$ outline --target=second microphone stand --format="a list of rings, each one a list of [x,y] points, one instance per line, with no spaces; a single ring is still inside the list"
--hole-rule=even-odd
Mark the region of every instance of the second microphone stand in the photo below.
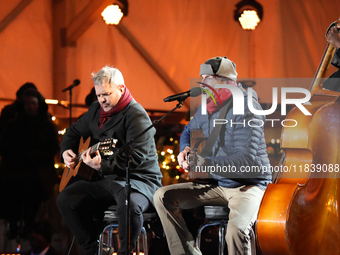
[[[120,148],[118,149],[117,153],[121,153],[124,151],[126,155],[126,177],[125,192],[125,196],[126,218],[126,232],[128,236],[128,239],[126,245],[126,251],[130,253],[130,195],[131,191],[130,174],[131,150],[132,151],[130,146],[133,142],[144,134],[169,115],[177,109],[178,109],[183,106],[183,105],[185,98],[182,100],[178,101],[178,103],[175,108],[174,108],[165,115],[158,120],[156,120],[147,128],[135,137],[130,140],[124,145]]]
[[[69,91],[69,124],[71,127],[72,123],[72,89],[74,88],[70,88]]]

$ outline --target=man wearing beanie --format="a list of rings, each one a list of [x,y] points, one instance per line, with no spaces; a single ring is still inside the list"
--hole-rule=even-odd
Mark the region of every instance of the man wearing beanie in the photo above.
[[[267,186],[271,179],[271,174],[268,170],[270,166],[265,143],[263,126],[259,123],[265,123],[265,117],[255,115],[248,109],[248,93],[236,81],[237,76],[236,65],[226,57],[216,57],[208,60],[200,66],[201,86],[203,90],[214,96],[215,101],[207,95],[206,109],[207,113],[202,112],[201,105],[181,135],[180,142],[180,152],[178,156],[178,162],[181,167],[187,170],[192,169],[208,169],[212,166],[216,170],[206,179],[166,186],[158,189],[154,197],[155,206],[161,220],[166,235],[170,253],[174,255],[193,254],[202,254],[187,227],[181,213],[181,209],[190,209],[206,205],[228,206],[230,211],[226,235],[226,240],[228,248],[228,254],[250,254],[251,250],[250,239],[250,231],[256,219],[262,197]],[[190,145],[190,139],[193,130],[202,130],[207,143],[203,149],[204,158],[197,154],[198,160],[190,165],[188,161],[188,154],[194,152]],[[233,114],[232,93],[228,88],[217,88],[217,85],[231,85],[243,92],[244,98],[244,114],[240,115]],[[256,93],[252,93],[251,101],[255,109],[262,110],[257,98]],[[222,125],[214,124],[215,119],[225,119],[229,123]],[[259,170],[255,173],[241,171],[247,167],[254,167]],[[218,169],[232,169],[232,171],[218,171]],[[213,128],[219,125],[220,129]],[[250,119],[252,124],[248,125]]]

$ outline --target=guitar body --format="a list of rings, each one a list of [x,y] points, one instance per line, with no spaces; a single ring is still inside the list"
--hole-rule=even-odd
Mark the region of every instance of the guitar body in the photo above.
[[[81,157],[82,153],[88,149],[91,144],[91,138],[89,138],[84,142],[83,136],[81,137],[79,145],[78,153],[77,157],[78,161],[74,168],[65,167],[61,180],[59,187],[59,193],[67,186],[76,181],[80,179],[90,181],[96,176],[98,176],[97,171],[96,171],[82,162]],[[108,139],[103,142],[100,142],[92,146],[90,154],[98,150],[101,154],[108,155],[112,154],[112,148],[114,148],[118,140],[112,139]]]
[[[83,161],[79,161],[74,168],[71,168],[65,167],[61,180],[59,187],[59,191],[61,192],[66,186],[74,182],[74,178],[77,176],[82,179],[87,180],[91,180],[94,170],[89,167],[85,167],[87,166],[81,162]],[[79,144],[78,152],[80,153],[84,151],[89,148],[90,144],[91,138],[88,138],[84,143],[83,137],[82,137]]]
[[[198,179],[207,179],[210,175],[206,172],[196,171],[196,166],[198,162],[197,155],[198,154],[202,151],[205,145],[206,139],[204,135],[202,130],[191,130],[191,135],[190,140],[191,148],[192,148],[190,153],[187,157],[190,165],[189,179],[193,180]]]

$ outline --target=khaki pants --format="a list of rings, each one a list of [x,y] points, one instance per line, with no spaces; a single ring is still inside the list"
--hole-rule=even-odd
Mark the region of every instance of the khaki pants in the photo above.
[[[228,205],[230,212],[226,235],[226,240],[228,248],[228,254],[232,255],[243,254],[251,254],[251,248],[249,232],[257,217],[260,204],[264,191],[258,187],[250,185],[233,188],[225,188],[220,186],[209,184],[184,183],[166,186],[158,189],[154,196],[155,207],[161,220],[166,236],[171,255],[187,255],[191,254],[195,255],[202,254],[196,246],[195,240],[188,230],[185,222],[182,216],[181,209],[190,209],[205,205]]]

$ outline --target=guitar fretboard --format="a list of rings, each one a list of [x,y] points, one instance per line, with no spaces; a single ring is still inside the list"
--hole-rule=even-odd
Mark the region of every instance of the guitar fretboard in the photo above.
[[[91,154],[98,150],[100,143],[99,141],[98,143],[90,147],[91,148],[90,153]],[[83,151],[77,155],[77,160],[80,161],[82,160],[82,156],[85,152],[87,150],[85,150]]]

